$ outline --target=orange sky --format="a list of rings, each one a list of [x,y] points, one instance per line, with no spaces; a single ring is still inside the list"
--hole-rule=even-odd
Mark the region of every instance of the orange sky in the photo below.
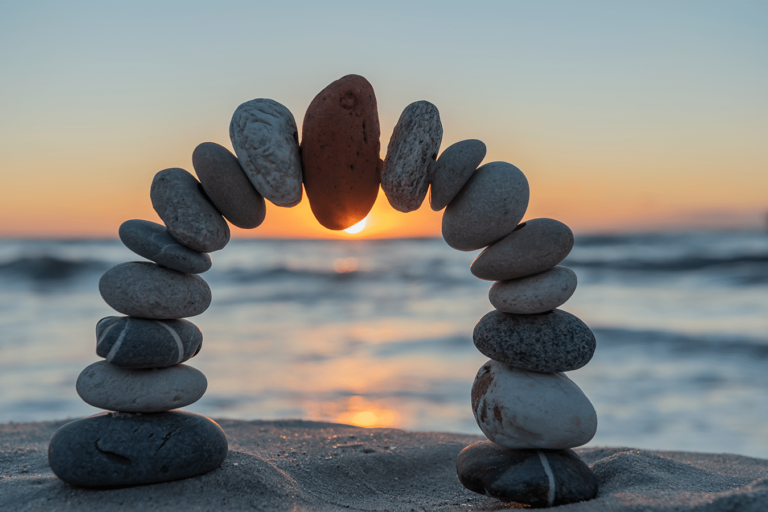
[[[438,106],[445,131],[441,151],[456,141],[477,137],[489,147],[486,161],[505,160],[519,167],[527,176],[532,190],[527,217],[555,217],[580,232],[765,226],[768,209],[768,66],[768,39],[764,9],[692,2],[658,5],[610,4],[591,10],[560,1],[554,9],[533,1],[495,4],[493,14],[468,6],[442,10],[409,4],[407,10],[432,17],[426,26],[397,8],[372,5],[333,17],[317,4],[305,3],[299,13],[285,6],[228,5],[214,11],[182,3],[156,6],[150,18],[141,6],[111,4],[98,11],[79,4],[37,10],[24,4],[0,4],[0,144],[0,237],[114,237],[121,222],[134,218],[157,220],[148,197],[153,174],[167,167],[191,169],[191,154],[197,144],[210,140],[231,148],[227,126],[237,105],[257,97],[271,97],[290,108],[299,126],[311,99],[330,82],[352,72],[366,76],[377,92],[384,158],[389,136],[404,106],[424,98]],[[366,229],[356,237],[440,236],[440,216],[425,204],[419,211],[404,215],[391,209],[381,192]],[[350,238],[354,235],[325,230],[314,220],[305,199],[296,209],[269,207],[264,225],[250,232],[233,229],[234,236]],[[261,19],[260,30],[251,30],[249,19]],[[287,40],[283,19],[293,20]],[[397,33],[399,37],[369,37]]]

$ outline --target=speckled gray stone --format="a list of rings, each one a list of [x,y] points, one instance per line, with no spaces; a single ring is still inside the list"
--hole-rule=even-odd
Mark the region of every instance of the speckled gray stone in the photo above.
[[[97,344],[96,349],[97,355],[103,357],[113,365],[130,368],[161,368],[179,364],[188,360],[198,354],[202,346],[203,336],[199,328],[189,321],[183,320],[151,320],[132,317],[109,316],[102,319],[97,323],[96,330]]]
[[[115,411],[137,413],[145,413],[162,412],[187,406],[199,400],[207,390],[207,380],[201,372],[194,368],[183,364],[159,369],[135,369],[119,367],[104,361],[99,361],[88,366],[80,374],[76,383],[76,392],[88,404],[98,408]]]
[[[562,305],[573,295],[577,285],[577,276],[569,267],[557,266],[551,269],[541,273],[522,278],[494,283],[489,290],[489,299],[492,305],[498,310],[506,313],[527,315],[542,313],[553,310]]]
[[[117,311],[129,316],[161,320],[188,317],[202,314],[211,303],[211,291],[206,282],[199,275],[182,273],[161,267],[153,263],[143,262],[129,262],[120,264],[108,270],[99,280],[99,290],[106,303]]]
[[[459,193],[445,209],[442,219],[442,234],[448,245],[457,250],[469,251],[482,248],[509,234],[524,216],[529,201],[529,189],[527,180],[522,172],[514,166],[505,162],[491,162],[477,169]]]
[[[551,219],[541,218],[527,221],[516,227],[514,231],[486,249],[475,259],[470,268],[472,274],[481,279],[499,281],[519,278],[536,274],[552,268],[561,262],[570,252],[574,243],[574,237],[570,228],[561,222]]]
[[[427,101],[417,101],[407,106],[402,113],[395,127],[387,148],[387,154],[381,174],[381,186],[393,208],[402,212],[412,212],[420,207],[429,188],[430,168],[436,159],[442,139],[443,131],[438,110],[433,104]]]
[[[171,235],[183,245],[199,252],[210,252],[222,249],[230,240],[230,232],[228,224],[207,197],[200,183],[189,172],[179,168],[172,168],[158,172],[153,179],[150,194],[153,207],[163,221]]]
[[[447,206],[459,192],[475,171],[486,155],[486,146],[482,141],[471,139],[458,142],[450,146],[441,154],[432,170],[430,194],[430,205],[433,211],[440,211]]]
[[[164,482],[201,475],[219,467],[226,457],[228,450],[226,437],[222,429],[213,421],[203,416],[187,412],[174,411],[164,413],[146,414],[104,413],[71,422],[60,428],[53,436],[48,446],[48,461],[53,473],[62,480],[72,485],[86,487],[127,486]]]
[[[573,450],[519,450],[503,448],[488,441],[480,441],[464,448],[458,455],[456,464],[459,481],[469,490],[505,501],[529,505],[535,508],[551,507],[593,499],[598,493],[598,479],[584,461]]]
[[[495,361],[488,361],[478,372],[472,387],[471,396],[473,413],[479,427],[490,441],[505,448],[524,449],[563,449],[584,445],[594,437],[597,427],[597,416],[593,406],[578,386],[563,373],[544,373],[527,371]]]
[[[195,171],[208,197],[220,213],[235,226],[245,229],[252,229],[258,227],[263,222],[266,212],[264,199],[254,187],[242,169],[236,157],[226,148],[216,143],[206,142],[197,146],[193,153],[192,160]]]
[[[531,371],[551,373],[576,370],[587,364],[593,356],[596,346],[596,340],[590,329],[576,316],[561,310],[557,310],[535,315],[514,315],[495,310],[486,314],[474,328],[473,340],[478,350],[491,359],[502,362],[514,367]]]
[[[297,205],[302,200],[302,171],[299,148],[297,127],[293,115],[285,106],[271,99],[255,99],[240,105],[233,115],[230,125],[230,136],[232,144],[241,166],[250,181],[263,196],[278,206],[289,207]]]
[[[119,229],[119,236],[124,245],[133,252],[139,255],[171,269],[187,273],[203,273],[211,268],[212,262],[208,254],[195,251],[181,244],[169,234],[165,226],[150,221],[134,219],[124,222]]]

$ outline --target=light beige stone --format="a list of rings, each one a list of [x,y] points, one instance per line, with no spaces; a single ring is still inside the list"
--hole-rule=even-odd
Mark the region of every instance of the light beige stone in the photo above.
[[[519,314],[531,314],[542,313],[553,310],[566,302],[573,294],[577,285],[577,276],[569,267],[557,266],[542,273],[522,278],[494,283],[489,290],[489,299],[492,305],[498,310],[506,313]]]
[[[597,417],[593,406],[577,385],[562,373],[541,373],[522,370],[494,361],[489,361],[479,370],[472,388],[472,408],[479,427],[490,441],[505,448],[524,449],[555,449],[572,448],[586,444],[595,436],[597,425]]]

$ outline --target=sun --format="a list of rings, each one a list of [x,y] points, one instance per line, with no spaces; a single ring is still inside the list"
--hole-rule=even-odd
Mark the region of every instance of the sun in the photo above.
[[[343,230],[344,231],[351,234],[355,234],[359,233],[365,228],[367,220],[367,216],[364,219],[350,227]]]

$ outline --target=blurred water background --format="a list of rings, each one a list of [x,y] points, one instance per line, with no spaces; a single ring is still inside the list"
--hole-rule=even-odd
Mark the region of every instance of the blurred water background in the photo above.
[[[223,251],[213,254],[214,268],[203,276],[213,289],[214,302],[208,311],[192,320],[204,333],[203,351],[188,363],[204,372],[210,383],[205,397],[187,409],[214,417],[249,419],[299,418],[408,429],[479,433],[470,408],[470,386],[484,359],[470,340],[474,324],[492,308],[486,296],[490,283],[473,278],[468,267],[477,254],[451,250],[441,239],[363,241],[233,240]],[[568,374],[594,403],[600,423],[592,445],[623,445],[641,448],[728,452],[768,458],[768,232],[700,232],[646,235],[577,236],[576,246],[564,264],[576,270],[580,283],[573,298],[562,308],[580,317],[596,332],[597,352],[588,366]],[[95,322],[114,313],[101,299],[96,286],[102,273],[116,263],[140,259],[116,241],[0,240],[0,422],[52,420],[100,412],[80,401],[75,391],[75,379],[85,366],[95,361]]]

